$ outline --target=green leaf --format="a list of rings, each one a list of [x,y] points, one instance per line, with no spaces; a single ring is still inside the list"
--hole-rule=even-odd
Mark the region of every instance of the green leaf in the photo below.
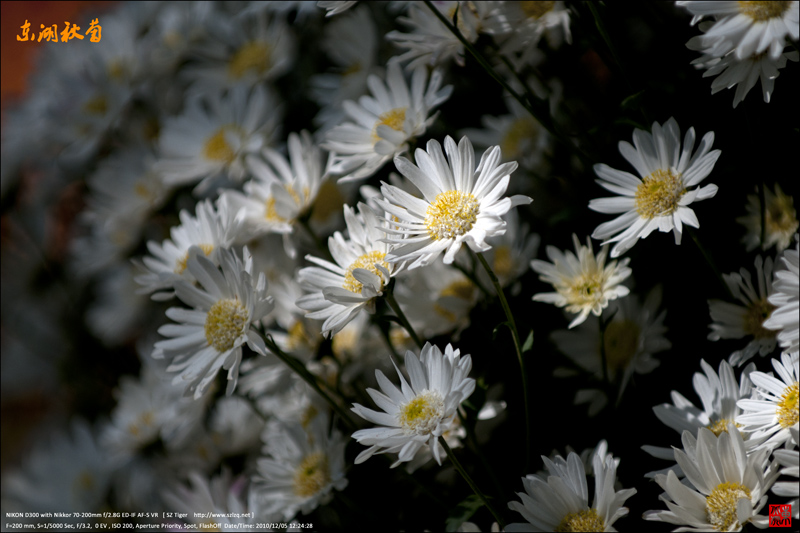
[[[475,495],[470,495],[453,509],[446,520],[446,532],[454,532],[466,521],[481,507],[483,506],[483,503],[479,497]]]
[[[534,333],[532,329],[524,342],[522,348],[522,353],[528,352],[532,349],[533,345],[534,337]]]
[[[627,97],[622,101],[621,106],[622,109],[631,110],[637,110],[641,106],[641,102],[644,96],[645,90],[643,90]]]
[[[510,322],[505,321],[495,326],[495,327],[492,332],[492,340],[496,340],[497,334],[499,330],[502,326],[505,326],[509,328],[510,331],[511,327],[509,323]]]

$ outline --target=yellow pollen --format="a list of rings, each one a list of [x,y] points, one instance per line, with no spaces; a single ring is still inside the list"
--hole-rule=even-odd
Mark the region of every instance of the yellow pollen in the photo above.
[[[681,198],[686,192],[681,175],[675,175],[671,170],[659,169],[643,179],[643,183],[639,185],[635,194],[637,212],[644,218],[651,219],[656,217],[670,215],[678,208],[678,204]]]
[[[331,180],[324,180],[320,186],[315,199],[311,216],[312,221],[319,222],[327,221],[333,214],[338,214],[342,212],[342,207],[344,204],[344,198],[335,183]]]
[[[779,187],[776,187],[775,196],[767,201],[766,217],[765,215],[767,233],[771,235],[774,234],[786,234],[791,235],[795,233],[800,225],[796,216],[796,212],[793,206],[793,198],[784,194]]]
[[[301,418],[301,423],[302,427],[306,429],[311,422],[317,415],[318,411],[314,405],[310,404],[303,412]]]
[[[214,347],[218,352],[225,352],[233,348],[236,340],[245,333],[249,317],[248,312],[238,299],[223,299],[216,302],[208,311],[205,323],[205,335],[209,345]]]
[[[781,427],[788,428],[797,424],[800,419],[799,408],[798,406],[799,390],[798,382],[796,381],[785,389],[776,411],[776,416]]]
[[[354,328],[346,328],[336,333],[333,337],[331,348],[336,359],[341,363],[347,362],[354,353],[359,344],[360,339]]]
[[[380,138],[377,133],[378,126],[385,125],[397,131],[403,131],[406,115],[406,107],[401,108],[396,108],[379,115],[379,120],[373,128],[372,135],[373,141],[377,142]]]
[[[519,3],[521,8],[527,17],[530,18],[538,19],[552,10],[555,4],[555,1],[523,1]]]
[[[314,348],[316,344],[306,329],[302,320],[298,320],[289,328],[287,346],[291,352],[301,348]]]
[[[434,201],[427,209],[424,222],[427,227],[429,236],[434,240],[455,238],[469,232],[477,220],[480,209],[480,205],[477,199],[471,194],[456,190],[450,190],[437,195]]]
[[[156,200],[156,196],[155,192],[150,189],[146,184],[139,181],[134,186],[134,193],[141,198],[152,204]]]
[[[718,485],[706,499],[706,512],[708,521],[717,531],[729,531],[732,526],[737,522],[737,502],[741,499],[745,498],[751,500],[751,495],[750,490],[744,485],[734,482],[726,482]]]
[[[187,267],[188,255],[188,251],[181,259],[177,260],[176,265],[174,272],[177,274],[181,274],[185,271]],[[214,249],[214,246],[210,244],[199,244],[198,247],[204,252],[205,256],[209,256]]]
[[[203,148],[203,156],[209,160],[222,162],[229,164],[235,159],[236,153],[226,140],[226,132],[235,129],[229,126],[224,126],[207,140]]]
[[[342,71],[342,76],[344,77],[360,72],[362,69],[361,62],[357,61],[350,64],[347,68]]]
[[[753,335],[756,339],[769,338],[775,337],[776,332],[767,329],[763,327],[763,322],[770,317],[775,307],[764,298],[760,300],[752,302],[748,307],[744,320],[743,328],[747,334]]]
[[[100,95],[89,99],[83,104],[82,109],[87,113],[93,115],[104,116],[108,110],[108,104],[107,100],[104,96]]]
[[[389,271],[389,266],[387,262],[383,260],[386,254],[378,251],[373,251],[359,257],[348,268],[346,272],[343,288],[355,293],[360,294],[363,286],[361,282],[356,279],[353,275],[353,270],[360,268],[365,269],[371,272],[381,278],[381,289],[383,286],[383,275],[380,270],[376,267],[376,262]]]
[[[732,422],[733,420],[722,418],[706,426],[717,437],[724,432],[727,433],[727,426],[732,423],[734,423],[734,426],[737,428],[741,427],[741,424]]]
[[[269,47],[266,43],[258,41],[252,41],[244,45],[233,55],[228,66],[228,72],[231,78],[238,80],[250,71],[252,71],[257,75],[263,75],[270,68],[270,51]]]
[[[599,516],[596,510],[593,508],[587,510],[570,513],[563,518],[555,530],[557,532],[588,532],[605,531],[605,524],[603,518]]]
[[[275,207],[276,201],[273,195],[270,198],[266,200],[266,208],[265,217],[268,221],[275,222],[285,222],[288,220],[279,215]],[[291,185],[286,185],[285,188],[298,206],[302,206],[305,198],[306,200],[310,193],[307,187],[304,191],[304,199],[301,199],[300,195],[297,193]]]
[[[616,370],[621,370],[631,363],[639,348],[640,340],[640,329],[637,323],[631,320],[622,320],[612,321],[605,330],[603,337],[606,360],[609,367]]]
[[[328,458],[325,453],[320,451],[307,456],[302,461],[295,471],[293,482],[294,494],[301,497],[310,497],[316,494],[331,483],[331,478]]]
[[[129,424],[128,430],[134,437],[138,437],[141,431],[140,427],[148,426],[152,426],[154,422],[155,416],[150,410],[139,415],[136,422]]]
[[[453,297],[468,301],[472,299],[475,289],[475,285],[468,279],[463,278],[452,282],[447,286],[438,294],[438,298]],[[456,322],[458,317],[451,311],[438,303],[434,303],[434,311],[451,322]]]
[[[521,118],[515,120],[511,125],[504,136],[500,144],[502,154],[507,158],[515,158],[521,154],[524,148],[523,143],[527,140],[535,140],[539,132],[536,125],[531,119]]]
[[[492,266],[494,271],[498,278],[506,278],[511,276],[514,271],[514,263],[510,247],[506,245],[498,245],[495,249],[493,264]]]
[[[762,22],[770,19],[782,17],[791,5],[791,1],[738,1],[740,13],[749,17],[757,22]]]
[[[125,78],[128,72],[128,69],[124,62],[120,59],[116,59],[109,62],[108,67],[108,71],[109,77],[115,81],[120,82]]]
[[[424,391],[401,408],[398,416],[401,426],[411,433],[422,435],[430,434],[441,420],[444,414],[444,402],[440,394],[436,391]]]
[[[604,300],[604,280],[603,271],[599,269],[595,269],[594,271],[583,274],[572,280],[569,280],[569,285],[557,289],[566,299],[569,305],[565,308],[570,312],[577,313],[586,308],[592,308]]]

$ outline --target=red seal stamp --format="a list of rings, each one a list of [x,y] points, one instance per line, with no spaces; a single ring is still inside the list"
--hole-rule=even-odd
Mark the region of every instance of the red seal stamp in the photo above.
[[[791,527],[792,511],[790,504],[785,504],[779,505],[771,504],[769,507],[769,527]]]

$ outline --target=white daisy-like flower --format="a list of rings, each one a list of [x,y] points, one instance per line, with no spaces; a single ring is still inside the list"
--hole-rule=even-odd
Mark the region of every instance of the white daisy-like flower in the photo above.
[[[464,66],[464,46],[457,36],[433,14],[427,6],[410,3],[406,17],[397,17],[399,22],[409,27],[410,33],[395,31],[387,33],[386,38],[407,51],[398,57],[401,62],[410,61],[407,68],[415,68],[422,65],[431,66],[444,64],[453,58],[459,66]],[[452,22],[457,12],[458,16],[456,26],[464,38],[472,44],[476,41],[492,3],[466,1],[451,1],[433,2],[436,9]]]
[[[296,305],[306,311],[306,318],[324,321],[321,331],[326,337],[337,333],[363,309],[374,310],[374,299],[383,294],[384,287],[397,270],[396,266],[386,261],[389,245],[382,241],[385,223],[381,221],[369,206],[360,202],[358,206],[359,215],[349,205],[343,208],[350,239],[345,239],[339,231],[329,238],[329,249],[335,263],[308,255],[305,259],[319,266],[302,268],[297,275],[302,288],[311,292],[297,300]]]
[[[273,307],[272,298],[267,295],[266,279],[262,272],[255,281],[252,277],[252,258],[245,247],[242,262],[233,251],[224,250],[219,255],[222,272],[196,248],[192,248],[186,266],[198,282],[200,287],[180,279],[175,286],[177,297],[194,308],[189,309],[174,307],[167,310],[166,315],[180,324],[168,324],[159,328],[159,333],[170,338],[156,343],[152,356],[157,359],[172,358],[167,372],[179,372],[172,382],[187,382],[186,394],[198,399],[212,382],[220,368],[228,370],[227,395],[231,395],[236,386],[242,355],[242,345],[246,343],[255,353],[266,354],[266,347],[262,338],[251,326],[258,323]]]
[[[530,63],[536,52],[538,43],[542,36],[546,34],[550,45],[554,48],[558,47],[564,40],[571,44],[570,15],[563,1],[529,1],[527,2],[496,2],[494,10],[491,14],[487,23],[491,30],[486,30],[496,34],[496,38],[502,42],[501,53],[506,54],[515,61],[517,67]]]
[[[567,311],[578,315],[567,327],[572,328],[584,322],[590,313],[599,317],[610,301],[629,295],[630,289],[621,283],[630,276],[632,271],[628,266],[629,258],[624,259],[618,263],[613,261],[606,265],[608,249],[605,245],[596,258],[590,240],[587,236],[587,246],[582,246],[578,240],[577,235],[573,234],[573,241],[577,255],[570,251],[563,252],[552,246],[547,246],[546,251],[552,263],[540,260],[531,261],[531,268],[539,274],[542,281],[552,284],[557,292],[539,293],[533,296],[533,300],[551,303],[559,307],[565,307]]]
[[[335,127],[327,132],[322,147],[332,152],[328,171],[344,180],[354,180],[366,178],[372,175],[394,156],[408,150],[408,141],[422,135],[435,119],[437,114],[431,114],[432,109],[448,99],[452,91],[452,86],[440,87],[442,83],[442,72],[438,70],[433,71],[428,82],[426,67],[419,67],[413,71],[410,88],[403,75],[398,60],[389,60],[385,82],[373,74],[366,80],[372,96],[362,96],[357,103],[347,100],[342,104],[349,121]]]
[[[324,166],[322,151],[316,146],[307,130],[299,134],[291,133],[287,140],[289,159],[270,147],[263,148],[259,157],[249,155],[245,163],[254,178],[244,184],[244,193],[232,189],[223,191],[222,195],[232,213],[236,213],[234,223],[238,241],[248,241],[268,233],[291,234],[298,218],[305,215],[310,210],[322,183]],[[285,239],[284,244],[293,254],[294,250],[290,239]]]
[[[800,39],[800,1],[751,1],[747,2],[729,1],[677,1],[677,5],[685,8],[694,15],[692,23],[696,23],[703,16],[714,16],[718,19],[703,37],[708,53],[721,57],[730,51],[735,50],[736,58],[740,60],[755,54],[767,52],[774,61],[778,58],[787,44],[787,37],[796,40]]]
[[[375,411],[355,403],[351,411],[380,427],[356,431],[352,436],[360,443],[370,447],[357,456],[355,463],[359,464],[378,453],[398,453],[398,459],[392,464],[392,468],[412,460],[421,448],[429,446],[434,459],[441,465],[441,447],[437,445],[437,439],[452,427],[460,404],[472,394],[476,385],[475,379],[467,377],[472,367],[470,354],[461,357],[460,351],[447,344],[444,353],[437,347],[427,343],[421,349],[419,358],[411,351],[406,352],[405,365],[409,375],[410,385],[395,365],[401,384],[400,390],[391,383],[380,370],[376,370],[376,377],[381,390],[367,389],[368,394],[384,412]]]
[[[777,337],[781,347],[789,353],[798,353],[800,349],[800,244],[796,244],[794,250],[786,249],[781,256],[781,261],[785,267],[776,271],[772,286],[773,293],[769,298],[769,302],[776,307],[770,316],[764,323],[764,327],[773,330],[779,330]]]
[[[509,183],[510,175],[517,167],[516,161],[500,164],[501,152],[497,145],[484,152],[476,169],[474,149],[468,138],[463,136],[458,145],[448,135],[444,142],[447,160],[438,141],[430,140],[427,144],[427,150],[417,149],[415,155],[417,166],[403,157],[395,156],[395,164],[399,172],[409,179],[422,194],[422,198],[414,197],[397,187],[384,182],[381,189],[384,199],[376,200],[394,219],[387,230],[388,240],[394,247],[387,258],[389,262],[410,261],[409,269],[428,264],[444,251],[444,263],[451,264],[465,242],[476,254],[492,249],[485,239],[505,233],[506,222],[501,217],[514,207],[531,203],[533,199],[522,195],[503,197]]]
[[[718,373],[707,362],[701,360],[702,373],[695,373],[692,380],[694,389],[701,401],[702,408],[696,407],[691,401],[675,390],[671,391],[672,404],[666,403],[652,407],[656,417],[667,426],[682,434],[687,431],[696,437],[701,428],[707,428],[717,436],[728,430],[729,424],[734,424],[743,439],[748,440],[750,434],[736,421],[742,411],[736,404],[741,399],[750,397],[753,387],[749,376],[756,368],[752,362],[742,370],[738,384],[732,366],[725,360],[720,362]],[[674,461],[673,449],[669,448],[646,445],[641,448],[655,458]],[[663,472],[654,471],[645,475],[651,478]],[[677,474],[682,476],[680,469],[673,466],[669,470],[676,470]]]
[[[153,168],[161,174],[166,185],[176,186],[200,182],[196,191],[201,192],[210,187],[214,179],[222,174],[239,183],[246,175],[245,157],[257,153],[272,141],[282,114],[273,97],[262,85],[256,85],[251,89],[246,86],[237,86],[223,96],[214,95],[207,98],[193,98],[182,115],[166,120],[159,137],[159,159]]]
[[[230,214],[223,204],[216,210],[208,199],[196,205],[196,218],[183,209],[179,214],[181,224],[170,229],[170,239],[165,240],[161,245],[153,241],[147,241],[147,247],[151,255],[141,258],[141,267],[144,273],[134,279],[140,284],[142,293],[153,292],[152,299],[157,300],[165,300],[174,297],[173,287],[179,279],[195,280],[187,267],[190,247],[199,247],[209,259],[218,264],[217,254],[220,249],[230,247],[233,243]]]
[[[639,179],[630,173],[613,169],[604,164],[595,164],[594,169],[600,179],[596,182],[606,189],[621,196],[590,200],[589,208],[602,213],[624,213],[614,220],[600,224],[591,236],[596,239],[604,239],[604,243],[617,242],[611,253],[611,257],[617,257],[635,245],[638,239],[645,238],[656,229],[662,232],[674,231],[676,245],[681,242],[683,224],[699,228],[699,222],[693,210],[688,207],[691,203],[713,197],[719,188],[712,184],[689,190],[708,176],[720,155],[720,150],[709,151],[714,139],[714,132],[709,132],[704,136],[697,151],[692,155],[695,139],[694,127],[688,130],[681,149],[679,126],[673,117],[662,126],[654,121],[651,133],[636,128],[633,135],[634,146],[624,140],[619,143],[619,151],[643,178]]]
[[[735,219],[746,228],[746,233],[742,240],[748,252],[760,247],[763,251],[775,246],[778,252],[781,252],[790,246],[793,237],[800,226],[794,206],[793,197],[785,194],[779,184],[775,183],[774,191],[765,186],[765,242],[761,244],[761,204],[758,194],[751,194],[747,196],[746,215]]]
[[[711,318],[714,322],[710,325],[711,331],[708,336],[709,340],[716,341],[723,339],[736,339],[747,338],[751,339],[744,349],[733,352],[729,359],[731,364],[739,366],[749,360],[758,352],[762,357],[771,353],[776,347],[776,333],[762,326],[763,322],[769,318],[775,306],[767,300],[772,292],[771,284],[773,269],[773,260],[768,257],[765,262],[761,256],[755,258],[757,291],[753,285],[751,273],[743,268],[737,273],[723,275],[726,284],[735,298],[744,304],[744,306],[718,300],[708,300]]]
[[[541,239],[538,234],[529,232],[529,224],[521,222],[517,211],[509,211],[504,217],[506,221],[506,232],[488,239],[492,248],[487,254],[487,261],[496,275],[502,287],[512,286],[510,293],[515,296],[521,289],[521,284],[518,280],[528,269],[532,260],[536,256]],[[486,286],[490,286],[489,276],[482,276]]]
[[[584,465],[578,454],[571,452],[565,461],[560,455],[551,460],[542,456],[545,465],[550,474],[547,478],[533,474],[521,479],[526,493],[517,493],[522,502],[513,501],[507,504],[510,509],[520,513],[527,522],[509,524],[504,531],[617,531],[612,526],[615,521],[628,514],[628,509],[622,506],[625,501],[636,493],[636,489],[615,490],[617,460],[610,454],[605,455],[603,447],[598,447],[591,460],[595,480],[592,507],[589,506],[589,495]]]
[[[797,448],[800,443],[800,435],[797,425],[789,429],[793,440],[790,445],[787,441],[787,446],[791,445],[791,448],[776,450],[773,454],[776,462],[783,467],[778,474],[796,478],[792,481],[781,481],[777,482],[773,485],[772,492],[777,496],[793,498],[789,503],[792,507],[792,517],[796,519],[800,518],[800,485],[797,478],[800,476],[800,452]]]
[[[344,453],[347,442],[344,437],[335,429],[328,435],[328,420],[326,416],[315,416],[310,422],[307,431],[299,424],[288,425],[277,423],[273,431],[265,432],[266,440],[265,450],[267,457],[258,460],[257,473],[252,490],[256,492],[255,499],[261,512],[268,516],[280,517],[283,521],[290,521],[299,511],[306,514],[332,499],[334,489],[342,491],[349,483],[345,476]]]
[[[729,425],[729,430],[717,436],[709,429],[701,428],[696,439],[688,430],[682,434],[683,450],[675,448],[673,456],[685,474],[690,486],[681,482],[673,471],[655,476],[656,481],[666,492],[660,497],[667,505],[670,510],[648,511],[644,514],[643,519],[685,526],[673,531],[739,531],[749,522],[762,529],[767,526],[768,517],[758,514],[767,502],[767,493],[775,477],[764,473],[767,468],[767,452],[763,450],[747,455],[742,436]]]
[[[326,17],[330,17],[344,12],[348,10],[353,6],[359,2],[355,1],[347,1],[325,0],[320,0],[316,3],[319,8],[326,9]]]
[[[188,95],[210,94],[215,95],[238,86],[250,87],[273,80],[289,71],[294,63],[295,45],[293,33],[282,17],[270,17],[263,11],[259,13],[229,17],[215,17],[213,23],[208,26],[207,38],[193,49],[193,62],[181,72],[192,84],[188,90]]]
[[[790,428],[798,425],[800,414],[798,407],[800,396],[798,389],[799,358],[798,353],[791,354],[783,353],[780,361],[773,359],[772,364],[778,375],[777,377],[761,372],[753,372],[750,377],[756,388],[754,399],[742,399],[737,402],[743,413],[735,420],[743,426],[745,430],[753,432],[752,439],[762,441],[758,447],[772,449],[788,441],[791,437]]]

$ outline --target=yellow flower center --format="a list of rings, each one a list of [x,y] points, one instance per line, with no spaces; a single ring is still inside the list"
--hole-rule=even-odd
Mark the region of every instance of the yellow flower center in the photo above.
[[[229,131],[236,131],[236,128],[229,126],[223,126],[205,142],[202,153],[205,158],[213,161],[217,161],[229,164],[235,159],[236,154],[234,150],[227,141],[226,134]]]
[[[382,279],[381,288],[383,287],[383,275],[380,270],[376,267],[376,263],[389,270],[389,264],[383,260],[386,254],[378,251],[373,251],[359,257],[348,268],[346,272],[343,288],[355,293],[360,294],[363,286],[361,282],[356,279],[353,275],[353,270],[360,268],[368,270]]]
[[[718,437],[723,432],[727,433],[727,426],[732,423],[734,423],[734,427],[738,428],[742,425],[731,420],[723,418],[706,426],[714,435]]]
[[[344,328],[333,336],[331,349],[332,349],[334,355],[339,362],[344,363],[351,359],[359,345],[359,332],[354,328]]]
[[[248,324],[249,313],[238,299],[223,299],[216,302],[208,311],[205,323],[205,335],[208,343],[220,352],[225,352],[233,348],[236,340],[243,335]]]
[[[792,235],[797,231],[799,224],[793,204],[793,198],[784,194],[777,188],[775,196],[767,204],[766,217],[765,215],[767,233],[770,235],[776,234],[781,235],[785,234]]]
[[[399,419],[401,426],[411,433],[415,433],[419,435],[426,435],[430,434],[441,420],[444,414],[444,402],[442,396],[436,391],[425,391],[400,408]]]
[[[252,41],[244,45],[234,54],[229,63],[228,68],[228,72],[231,78],[238,80],[250,71],[254,71],[255,75],[262,75],[270,68],[270,48],[266,43],[258,41]]]
[[[756,339],[769,338],[774,337],[776,332],[763,327],[763,322],[769,318],[775,308],[775,306],[770,303],[765,298],[760,300],[752,302],[748,307],[744,320],[743,330],[747,333],[753,335]]]
[[[592,308],[603,300],[604,296],[604,278],[602,270],[598,269],[594,269],[593,271],[582,274],[574,279],[568,280],[568,286],[557,289],[566,299],[569,305],[565,308],[570,312],[577,313],[586,308]]]
[[[331,477],[329,464],[327,455],[323,452],[319,451],[305,457],[295,471],[293,482],[293,487],[295,495],[307,498],[316,494],[331,483]]]
[[[555,4],[555,1],[523,1],[519,3],[521,8],[527,17],[530,18],[538,19],[552,10]]]
[[[737,502],[741,499],[745,498],[749,500],[751,496],[750,490],[745,486],[741,484],[733,482],[726,482],[718,485],[706,499],[706,510],[708,522],[718,531],[729,531],[731,527],[737,522]]]
[[[535,122],[529,119],[523,118],[515,120],[507,130],[500,144],[502,154],[507,158],[517,158],[522,152],[525,147],[523,143],[528,140],[534,140],[538,135],[539,131]]]
[[[176,267],[174,271],[177,274],[181,274],[185,271],[187,267],[188,255],[188,250],[182,258],[176,261]],[[198,247],[204,252],[205,256],[209,256],[214,249],[214,246],[210,244],[199,244]]]
[[[288,347],[290,351],[295,351],[300,348],[308,349],[312,349],[316,347],[315,339],[310,335],[306,329],[302,320],[298,320],[289,328],[288,333],[287,347]]]
[[[108,110],[108,103],[106,98],[102,95],[98,95],[89,99],[84,103],[82,107],[83,111],[89,114],[93,115],[104,116]]]
[[[570,513],[563,518],[555,530],[557,532],[590,532],[605,531],[605,524],[603,518],[599,516],[596,510],[593,508],[587,510]]]
[[[468,302],[472,299],[475,289],[475,285],[469,279],[463,278],[450,283],[438,295],[438,299],[449,297],[458,298]],[[458,317],[451,311],[438,303],[434,303],[434,311],[439,315],[444,317],[451,322],[455,322]]]
[[[397,131],[403,131],[403,127],[405,122],[406,112],[406,107],[401,108],[396,108],[379,115],[379,121],[376,122],[373,128],[372,135],[373,141],[376,142],[381,139],[377,133],[377,128],[381,125],[385,125]]]
[[[311,403],[303,412],[301,416],[301,424],[304,429],[308,429],[308,426],[311,422],[319,413],[316,407]]]
[[[276,201],[274,196],[270,196],[265,202],[266,206],[265,217],[269,222],[285,222],[289,219],[284,218],[278,214],[275,206]],[[311,192],[306,187],[303,192],[304,196],[302,199],[300,196],[291,185],[286,185],[285,188],[295,202],[297,206],[302,206],[305,201]]]
[[[788,428],[798,423],[800,417],[798,405],[799,391],[798,382],[796,381],[785,389],[776,411],[776,415],[779,423],[783,428]]]
[[[143,427],[148,427],[153,425],[155,418],[153,411],[147,411],[140,414],[135,421],[128,425],[128,429],[129,433],[134,437],[138,437]]]
[[[637,212],[644,218],[651,219],[656,217],[670,215],[678,208],[678,203],[686,191],[681,176],[675,174],[670,170],[659,169],[643,179],[643,183],[638,186],[635,196]]]
[[[631,362],[639,349],[640,337],[640,329],[637,323],[631,320],[624,320],[612,321],[605,330],[603,338],[607,364],[610,368],[618,370],[623,369]]]
[[[749,17],[757,22],[762,22],[770,19],[782,17],[789,8],[792,2],[788,1],[738,1],[740,13]]]
[[[468,233],[476,222],[480,209],[480,205],[477,199],[471,194],[456,190],[450,190],[437,195],[434,201],[427,209],[424,221],[427,227],[429,236],[434,240],[445,239],[451,239]]]

